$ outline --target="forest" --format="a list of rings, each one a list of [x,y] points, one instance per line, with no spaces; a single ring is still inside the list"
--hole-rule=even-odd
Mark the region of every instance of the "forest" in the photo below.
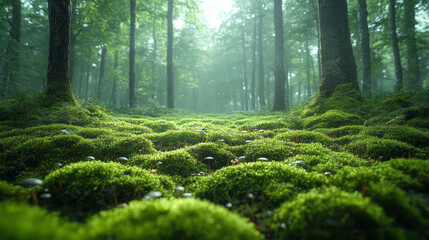
[[[360,239],[429,239],[429,84],[429,2],[424,0],[60,0],[1,0],[0,5],[0,239],[105,239]]]

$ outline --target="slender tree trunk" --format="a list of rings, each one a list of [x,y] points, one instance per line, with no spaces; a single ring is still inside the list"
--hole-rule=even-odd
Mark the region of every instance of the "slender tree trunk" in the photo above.
[[[21,0],[13,0],[12,20],[10,32],[11,39],[9,40],[7,49],[6,54],[7,57],[5,69],[6,71],[6,75],[4,79],[4,96],[6,97],[9,95],[10,89],[9,89],[11,85],[16,86],[18,82],[20,69],[19,54],[20,56],[19,47],[20,49],[21,26]]]
[[[395,68],[395,73],[396,79],[395,86],[395,90],[399,90],[403,89],[403,77],[402,68],[399,50],[397,35],[396,30],[396,9],[395,11],[396,0],[390,0],[389,3],[389,17],[390,35],[392,46],[394,56]]]
[[[155,84],[156,74],[157,55],[157,46],[156,27],[156,20],[157,6],[158,5],[154,4],[153,11],[153,23],[152,30],[153,46],[153,55],[152,74],[152,92],[151,96],[153,100],[155,100],[156,82]]]
[[[243,68],[244,94],[244,110],[248,111],[249,110],[248,105],[248,88],[247,69],[247,62],[245,44],[245,36],[244,27],[242,30],[242,43],[243,61],[242,59]]]
[[[100,64],[99,82],[98,86],[97,97],[100,100],[102,100],[102,96],[104,88],[104,78],[105,66],[105,62],[107,51],[107,50],[106,46],[103,46],[101,55]]]
[[[264,78],[265,74],[264,72],[263,51],[263,3],[260,3],[258,7],[259,7],[259,14],[258,35],[258,55],[259,59],[258,64],[259,65],[258,70],[258,89],[259,103],[261,108],[266,106],[265,97],[264,82]]]
[[[416,31],[415,24],[416,26],[415,14],[415,10],[416,0],[409,0],[405,1],[405,5],[404,12],[405,16],[404,23],[404,27],[406,35],[405,42],[407,49],[407,59],[408,67],[407,72],[408,84],[408,88],[412,90],[416,90],[421,88],[420,71],[419,63],[417,46],[416,41]]]
[[[136,98],[136,94],[135,90],[136,84],[135,78],[136,78],[135,68],[136,46],[136,0],[130,0],[130,13],[131,17],[130,28],[130,40],[129,61],[129,107],[131,108],[135,108],[137,107]]]
[[[170,108],[174,108],[174,86],[173,65],[173,0],[168,0],[167,23],[168,21],[167,52],[167,107]]]
[[[310,77],[311,79],[310,72],[310,58],[309,45],[309,41],[308,36],[307,34],[305,43],[306,53],[306,67],[307,85],[307,97],[308,99],[311,95],[311,90]]]
[[[273,111],[282,111],[286,109],[285,88],[285,81],[286,75],[285,77],[284,54],[284,32],[283,21],[282,0],[274,0],[274,12],[275,34],[275,71],[274,76],[275,74],[274,96]]]
[[[322,78],[319,90],[321,96],[330,97],[334,92],[337,86],[343,84],[349,84],[352,89],[356,90],[356,97],[360,99],[360,93],[357,78],[356,66],[353,54],[350,38],[350,33],[348,21],[347,2],[346,0],[339,0],[335,1],[329,0],[318,0],[320,39]]]
[[[313,57],[310,57],[311,66],[312,72],[312,76],[313,80],[312,78],[313,84],[313,92],[317,92],[317,88],[318,88],[317,84],[316,75]]]
[[[69,49],[70,37],[70,1],[66,1],[48,0],[50,34],[48,71],[47,78],[47,88],[45,93],[46,97],[46,104],[53,104],[57,102],[66,102],[78,105],[72,91],[71,87],[70,74]]]
[[[112,94],[110,100],[111,103],[113,107],[116,107],[117,103],[117,97],[118,79],[117,70],[118,66],[119,52],[118,50],[115,50],[114,59],[114,72],[113,83]]]
[[[371,96],[371,73],[370,50],[370,39],[368,27],[367,16],[367,7],[366,0],[358,0],[358,7],[357,5],[358,12],[359,34],[360,38],[361,52],[361,56],[362,78],[362,91],[364,95]]]
[[[251,110],[255,110],[256,108],[256,49],[257,29],[257,18],[255,14],[253,27],[252,46],[252,66],[251,85]]]
[[[86,75],[85,90],[85,101],[88,101],[88,97],[89,85],[90,74],[91,66],[91,50],[89,47],[88,52],[88,59]]]
[[[82,92],[83,86],[83,80],[84,68],[84,64],[82,60],[79,65],[80,65],[79,68],[79,82],[77,90],[77,93],[79,97],[79,99],[83,99],[83,90]]]
[[[317,33],[317,37],[318,41],[320,39],[319,22],[318,11],[317,6],[317,2],[313,0],[309,0],[310,3],[313,8],[314,11],[316,12],[315,17],[315,28]],[[320,47],[319,45],[317,57],[318,65],[318,78],[320,81],[321,77],[321,66],[320,51]]]

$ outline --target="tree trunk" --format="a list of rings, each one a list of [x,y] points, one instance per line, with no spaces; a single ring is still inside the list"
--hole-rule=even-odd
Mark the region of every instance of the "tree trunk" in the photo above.
[[[74,81],[74,77],[75,55],[75,50],[76,38],[77,38],[73,31],[71,29],[70,33],[70,78],[72,86],[72,88],[75,84]],[[75,22],[76,16],[76,0],[72,0],[71,2],[72,6],[71,17],[71,21],[72,23]],[[72,28],[73,23],[72,25],[71,23],[71,28]]]
[[[46,100],[46,104],[53,104],[59,102],[66,102],[78,105],[72,91],[70,77],[69,47],[70,39],[70,1],[66,1],[48,0],[50,34],[49,49],[49,57],[47,79],[47,88],[45,94]]]
[[[358,12],[359,34],[360,38],[361,52],[362,84],[362,91],[364,95],[371,96],[371,73],[370,50],[370,39],[368,27],[367,16],[367,7],[366,0],[358,0],[358,7],[357,5]]]
[[[308,99],[311,95],[311,90],[310,77],[311,79],[310,72],[310,59],[309,44],[308,36],[307,34],[305,43],[306,53],[306,67],[307,85],[307,97]]]
[[[9,41],[6,53],[7,59],[5,68],[6,72],[6,76],[4,79],[4,96],[6,97],[9,95],[10,85],[16,86],[18,82],[19,74],[20,70],[19,57],[19,47],[21,32],[21,0],[13,0],[12,20],[10,32],[11,39]]]
[[[117,104],[117,99],[116,95],[117,95],[118,82],[118,78],[117,71],[118,65],[119,51],[117,50],[115,51],[114,60],[114,73],[113,84],[112,93],[110,101],[113,107],[115,107]]]
[[[274,0],[274,12],[275,34],[275,83],[274,96],[273,111],[282,111],[286,109],[285,88],[285,78],[284,53],[284,32],[283,21],[282,4],[282,0]]]
[[[256,108],[256,90],[255,92],[256,86],[256,48],[257,28],[257,19],[255,14],[254,21],[253,31],[252,42],[252,66],[251,85],[251,110],[255,110]]]
[[[130,13],[131,17],[130,28],[130,40],[129,61],[129,107],[132,108],[137,108],[135,88],[136,84],[135,78],[136,78],[135,68],[136,46],[136,0],[130,0]]]
[[[404,24],[405,34],[406,32],[405,42],[407,50],[407,59],[408,67],[407,72],[408,84],[408,88],[412,90],[416,90],[421,88],[420,71],[417,46],[416,43],[416,31],[415,24],[416,26],[415,15],[415,10],[416,0],[409,0],[405,2],[404,14],[405,14]]]
[[[91,50],[89,47],[88,52],[88,57],[87,70],[86,74],[85,91],[85,101],[88,101],[89,82],[90,77],[91,63]]]
[[[167,52],[167,107],[170,108],[174,108],[174,86],[173,65],[173,0],[168,0],[167,23],[168,21]]]
[[[97,97],[100,100],[102,100],[102,96],[104,88],[104,78],[105,66],[105,62],[107,51],[107,50],[106,46],[103,46],[101,55],[100,64],[99,82],[98,86]]]
[[[243,68],[244,94],[244,110],[248,111],[248,88],[247,69],[247,63],[245,44],[245,35],[244,28],[243,26],[242,33],[242,46],[243,58],[242,62],[243,64]]]
[[[156,84],[155,80],[156,78],[157,51],[157,47],[156,28],[156,20],[157,6],[158,5],[154,4],[153,13],[153,24],[152,28],[153,48],[153,55],[152,74],[152,95],[151,93],[152,100],[155,100]]]
[[[402,68],[399,50],[396,29],[396,9],[395,11],[396,0],[390,0],[389,3],[389,17],[390,35],[394,57],[395,69],[396,82],[395,83],[395,90],[398,91],[402,89],[403,89],[403,77]]]
[[[359,86],[357,80],[356,64],[354,59],[350,37],[350,33],[348,21],[347,2],[346,0],[340,0],[336,1],[328,0],[318,0],[319,23],[320,35],[321,64],[322,72],[322,81],[319,90],[321,96],[330,97],[334,92],[337,86],[343,84],[349,84],[352,89],[356,90],[357,98],[360,98],[359,91]]]
[[[261,108],[266,106],[265,100],[264,79],[264,72],[263,51],[263,30],[262,32],[263,26],[263,3],[260,3],[258,7],[259,7],[259,14],[258,35],[258,55],[259,59],[258,63],[259,67],[258,68],[258,89],[259,103]]]

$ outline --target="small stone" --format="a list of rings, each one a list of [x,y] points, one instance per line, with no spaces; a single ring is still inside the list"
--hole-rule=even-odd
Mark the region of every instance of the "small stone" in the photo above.
[[[148,195],[153,198],[158,198],[162,197],[162,193],[158,191],[153,191],[148,194]]]
[[[253,141],[251,140],[246,140],[245,143],[251,143]]]
[[[232,203],[228,203],[224,206],[229,209],[232,208],[233,204],[232,206]]]
[[[264,157],[260,157],[262,158],[258,158],[258,161],[269,161],[269,159]]]
[[[180,196],[183,198],[188,198],[192,197],[192,193],[184,193]]]
[[[177,187],[173,190],[176,192],[183,192],[184,191],[184,187],[180,186]]]

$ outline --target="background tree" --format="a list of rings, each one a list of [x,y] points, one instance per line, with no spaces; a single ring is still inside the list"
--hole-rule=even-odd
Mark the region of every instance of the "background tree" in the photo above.
[[[282,0],[274,0],[274,11],[275,33],[275,93],[274,98],[273,111],[280,111],[286,109],[285,84],[284,54],[284,34],[283,21]]]
[[[136,108],[137,106],[136,98],[135,83],[136,74],[135,71],[136,46],[136,0],[130,0],[130,37],[129,58],[129,104],[130,108]]]
[[[420,75],[420,70],[418,53],[416,41],[416,25],[415,14],[416,0],[409,0],[404,2],[404,19],[405,41],[407,52],[407,60],[408,70],[407,68],[408,88],[414,90],[421,88]]]
[[[173,65],[173,0],[168,0],[168,7],[167,18],[168,30],[167,51],[167,107],[170,108],[174,108],[174,86]]]
[[[359,31],[360,42],[361,52],[361,65],[362,87],[362,91],[364,95],[371,95],[371,64],[370,43],[370,39],[368,27],[367,16],[367,7],[366,0],[358,0],[357,9],[358,13]]]
[[[403,89],[403,76],[402,67],[399,49],[396,28],[396,0],[389,0],[389,17],[390,35],[393,53],[394,54],[395,74],[396,77],[395,88],[397,91]]]

